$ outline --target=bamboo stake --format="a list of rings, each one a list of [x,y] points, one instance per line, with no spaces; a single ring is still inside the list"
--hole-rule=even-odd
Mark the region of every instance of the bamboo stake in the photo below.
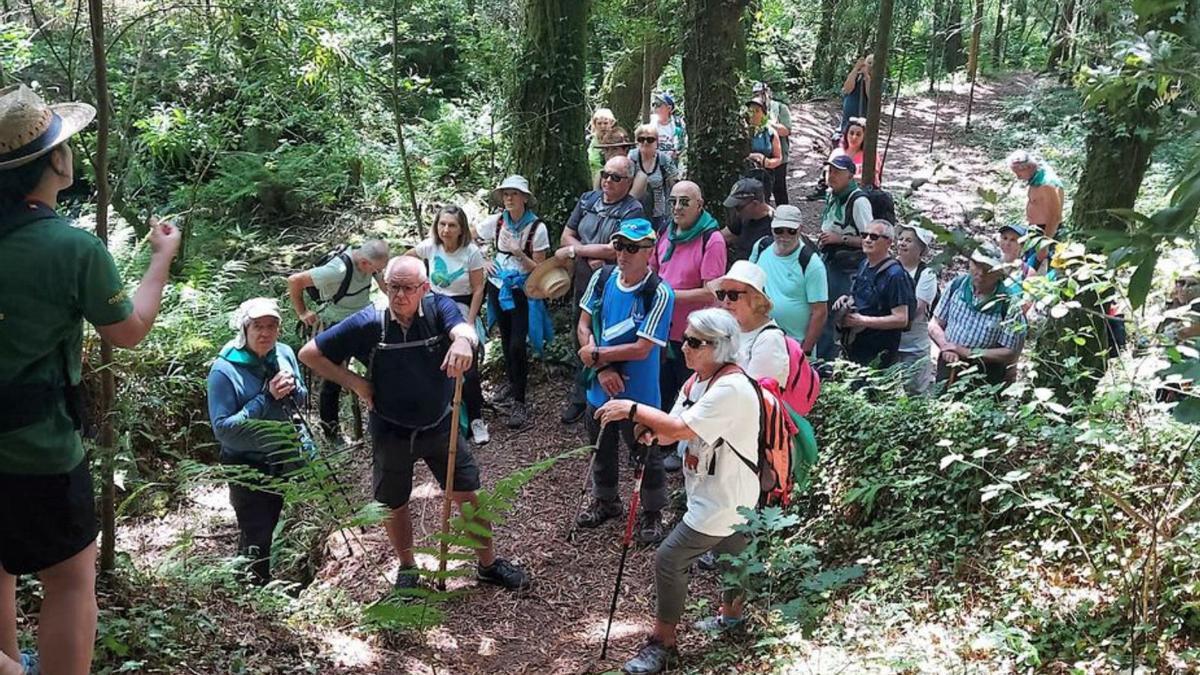
[[[445,574],[447,567],[449,525],[454,487],[454,479],[459,433],[459,416],[462,397],[463,375],[459,374],[455,379],[455,386],[451,414],[450,437],[448,450],[447,473],[445,480],[441,529],[443,536],[440,546],[439,564],[437,585],[440,590],[446,590]]]

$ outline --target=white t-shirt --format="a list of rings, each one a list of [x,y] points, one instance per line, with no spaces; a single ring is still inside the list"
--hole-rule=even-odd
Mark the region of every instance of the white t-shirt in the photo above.
[[[918,310],[917,315],[912,321],[910,330],[902,332],[899,351],[923,354],[927,354],[930,349],[930,338],[928,332],[928,313]],[[927,267],[923,270],[919,279],[915,279],[915,294],[918,302],[925,301],[932,310],[938,287],[937,277],[933,270]],[[910,268],[905,267],[910,277],[916,274],[917,267]]]
[[[755,330],[740,333],[739,348],[737,363],[755,380],[767,377],[773,378],[782,385],[787,382],[789,371],[789,358],[784,332],[776,328],[767,329],[778,324],[773,320]]]
[[[520,231],[513,245],[505,246],[510,250],[526,250],[526,243],[531,235],[533,239],[531,248],[533,252],[549,250],[551,246],[546,225],[539,221],[535,221],[537,227],[527,226]],[[498,213],[483,220],[478,227],[478,236],[490,246],[494,247],[497,240],[497,227],[503,227],[501,220],[502,214]],[[495,250],[494,255],[495,265],[497,269],[525,271],[510,253]],[[492,278],[493,284],[499,286],[498,280]]]
[[[471,295],[470,272],[485,268],[485,262],[481,250],[473,242],[464,247],[461,246],[452,253],[446,251],[441,244],[427,238],[411,250],[414,255],[429,262],[429,280],[433,291],[449,297]]]
[[[712,380],[693,383],[689,398],[681,391],[671,414],[681,419],[698,437],[698,441],[688,443],[687,454],[697,458],[697,469],[693,471],[685,464],[683,470],[689,506],[682,520],[690,528],[708,536],[723,537],[733,534],[735,526],[745,522],[745,518],[737,512],[739,507],[756,508],[760,493],[759,476],[736,455],[735,451],[754,464],[758,460],[759,414],[758,396],[747,377],[735,372],[723,374],[708,391]]]

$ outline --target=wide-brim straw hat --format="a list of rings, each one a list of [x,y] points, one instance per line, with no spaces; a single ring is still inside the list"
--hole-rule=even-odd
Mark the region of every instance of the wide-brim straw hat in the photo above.
[[[571,275],[562,262],[556,258],[551,258],[539,264],[531,273],[526,280],[524,289],[527,297],[540,300],[555,299],[564,296],[571,288]]]
[[[13,169],[29,163],[46,154],[88,125],[95,118],[96,110],[92,105],[77,102],[48,105],[33,91],[23,84],[16,84],[0,90],[0,170]]]
[[[522,193],[526,196],[526,206],[533,206],[536,200],[530,189],[528,181],[523,176],[517,175],[510,175],[503,180],[500,185],[493,189],[491,193],[492,200],[497,204],[503,204],[502,195],[502,191],[509,189],[516,190]]]
[[[629,134],[624,128],[616,127],[605,134],[597,138],[596,148],[600,149],[621,148],[633,148],[636,144],[631,138]]]

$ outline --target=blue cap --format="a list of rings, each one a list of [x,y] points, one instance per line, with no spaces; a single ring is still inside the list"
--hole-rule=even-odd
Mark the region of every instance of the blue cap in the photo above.
[[[857,165],[849,155],[839,155],[826,162],[826,164],[832,167],[849,172],[852,176],[857,173]]]
[[[610,238],[610,242],[619,237],[627,240],[631,242],[639,242],[644,240],[652,242],[656,241],[656,235],[652,224],[647,220],[643,218],[636,218],[623,221],[618,230],[614,232]]]
[[[1018,224],[1006,224],[999,227],[999,232],[1002,233],[1006,231],[1011,231],[1015,233],[1020,237],[1026,236],[1028,231],[1026,227]]]
[[[673,108],[677,105],[673,97],[670,92],[661,92],[654,95],[655,104],[664,104]]]

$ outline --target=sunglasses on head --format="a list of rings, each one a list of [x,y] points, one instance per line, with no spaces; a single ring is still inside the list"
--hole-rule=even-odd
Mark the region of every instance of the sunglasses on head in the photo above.
[[[618,239],[612,243],[613,249],[617,252],[636,253],[648,247],[642,246],[635,242],[629,242]]]
[[[772,232],[777,235],[794,235],[798,233],[798,228],[780,227],[773,227]]]
[[[673,207],[679,207],[686,208],[690,206],[691,202],[691,197],[673,197],[668,197],[668,203]]]
[[[691,349],[697,349],[714,344],[712,341],[698,338],[685,334],[683,337],[683,344]]]
[[[657,137],[639,137],[636,139],[639,144],[651,144],[657,142]]]
[[[738,301],[748,291],[728,290],[720,289],[713,292],[718,301],[724,301],[728,299],[729,301],[734,302]]]
[[[886,235],[875,233],[866,233],[862,236],[867,240],[872,241],[876,241],[880,239],[890,239]]]
[[[601,171],[600,176],[601,180],[608,180],[614,182],[619,182],[623,181],[627,177],[622,175],[605,171]]]

